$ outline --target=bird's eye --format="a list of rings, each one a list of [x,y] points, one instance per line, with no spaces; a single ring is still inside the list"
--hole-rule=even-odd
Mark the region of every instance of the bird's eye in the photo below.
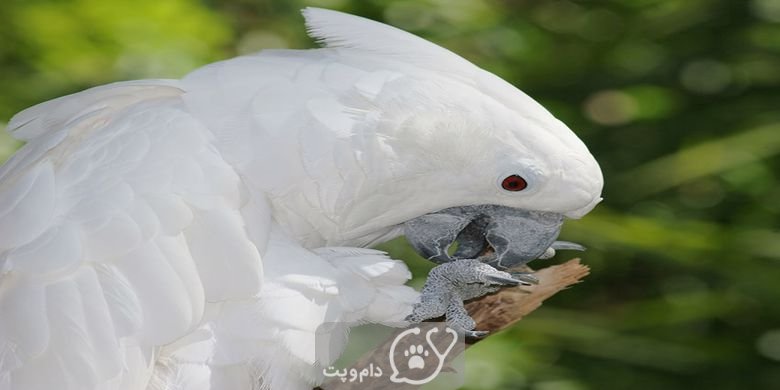
[[[527,183],[525,179],[520,176],[516,175],[511,175],[503,179],[501,186],[504,190],[511,191],[521,191],[527,187]]]

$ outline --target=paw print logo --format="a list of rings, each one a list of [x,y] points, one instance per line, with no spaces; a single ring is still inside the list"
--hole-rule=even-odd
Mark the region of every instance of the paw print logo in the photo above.
[[[409,350],[404,351],[404,356],[408,357],[411,355],[408,361],[408,368],[411,369],[415,368],[419,369],[423,369],[425,364],[424,359],[420,356],[424,355],[425,357],[429,356],[429,352],[421,345],[411,345]]]
[[[417,371],[425,368],[425,362],[424,357],[430,356],[429,349],[433,352],[438,359],[438,364],[429,376],[421,379],[411,379],[406,375],[401,374],[395,361],[395,351],[398,344],[403,338],[411,334],[418,335],[422,333],[420,327],[414,327],[401,332],[394,340],[391,346],[389,354],[390,362],[393,373],[389,379],[395,383],[407,383],[413,385],[421,385],[432,381],[441,371],[444,364],[445,358],[455,345],[458,339],[458,334],[452,329],[448,327],[444,331],[452,336],[452,341],[442,353],[431,340],[431,334],[439,331],[437,327],[432,328],[426,332],[425,337],[428,346],[424,347],[422,344],[412,345],[404,351],[402,359],[406,359],[408,371],[422,372],[424,376],[426,371]]]

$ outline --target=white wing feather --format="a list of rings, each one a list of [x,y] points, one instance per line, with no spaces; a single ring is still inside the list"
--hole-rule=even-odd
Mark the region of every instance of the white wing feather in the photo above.
[[[382,146],[354,135],[381,116],[374,103],[395,86],[416,82],[405,73],[417,65],[417,77],[440,71],[464,80],[480,70],[447,50],[390,27],[330,11],[310,9],[305,13],[311,33],[334,48],[304,52],[270,51],[204,67],[180,81],[148,80],[108,85],[50,101],[21,112],[9,124],[9,131],[28,143],[0,169],[0,390],[69,389],[161,389],[308,388],[335,356],[314,356],[313,339],[317,326],[326,321],[393,322],[404,318],[417,294],[402,284],[410,277],[404,265],[376,251],[320,247],[340,244],[316,233],[338,227],[339,221],[311,221],[274,201],[286,197],[304,205],[298,212],[335,214],[376,171],[393,168],[375,165],[368,156]],[[298,191],[285,175],[318,183],[317,191]],[[333,328],[334,352],[347,340],[347,326]],[[334,191],[327,180],[342,173],[347,184]],[[365,246],[389,234],[349,243]],[[282,227],[272,221],[294,221]]]
[[[0,389],[60,389],[131,388],[150,379],[157,348],[185,335],[201,323],[206,302],[250,296],[260,291],[262,274],[259,252],[243,230],[241,183],[233,169],[223,161],[213,147],[211,134],[182,108],[175,83],[146,81],[142,83],[114,84],[49,102],[21,113],[10,123],[14,134],[29,141],[23,150],[3,168],[0,190],[0,270]],[[222,238],[203,245],[204,236]],[[53,133],[59,141],[51,142]]]
[[[164,367],[153,381],[153,389],[185,388],[192,389],[308,389],[323,379],[323,368],[334,362],[345,345],[350,326],[367,322],[395,324],[403,320],[418,297],[417,291],[403,285],[411,275],[403,263],[389,258],[383,252],[353,248],[321,248],[314,251],[306,250],[280,230],[278,226],[273,227],[263,259],[265,275],[262,289],[255,299],[222,302],[212,307],[211,320],[185,338],[163,348],[158,364]],[[321,341],[328,338],[332,346],[327,353],[315,349],[315,337]],[[325,322],[334,324],[330,327],[319,327]]]

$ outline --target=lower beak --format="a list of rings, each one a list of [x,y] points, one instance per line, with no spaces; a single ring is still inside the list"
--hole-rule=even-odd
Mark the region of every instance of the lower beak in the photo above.
[[[493,205],[475,205],[449,208],[413,219],[405,223],[404,230],[407,239],[419,254],[433,262],[440,263],[463,259],[477,259],[500,270],[513,268],[538,258],[548,258],[554,255],[556,249],[585,250],[581,245],[556,240],[563,222],[563,215],[555,213],[532,211]],[[448,248],[457,241],[457,249],[452,255],[448,255]]]

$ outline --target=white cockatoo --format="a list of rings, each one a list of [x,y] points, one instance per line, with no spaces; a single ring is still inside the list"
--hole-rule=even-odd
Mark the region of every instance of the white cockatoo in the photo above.
[[[0,170],[0,390],[193,390],[306,389],[322,378],[318,375],[336,356],[314,356],[314,331],[325,322],[345,323],[331,329],[332,346],[346,343],[349,324],[418,321],[444,314],[452,325],[479,337],[461,301],[502,286],[534,281],[531,276],[506,273],[512,266],[552,255],[555,249],[578,249],[576,244],[555,241],[564,217],[579,218],[599,203],[603,180],[597,162],[574,133],[523,92],[449,51],[410,34],[376,22],[337,12],[311,8],[303,11],[310,35],[326,47],[312,50],[270,50],[208,65],[178,80],[144,80],[109,84],[43,103],[17,114],[7,126],[11,134],[27,143]],[[368,247],[403,234],[424,257],[439,263],[421,295],[403,285],[411,275],[404,264]],[[461,245],[452,257],[445,250],[457,239]]]

